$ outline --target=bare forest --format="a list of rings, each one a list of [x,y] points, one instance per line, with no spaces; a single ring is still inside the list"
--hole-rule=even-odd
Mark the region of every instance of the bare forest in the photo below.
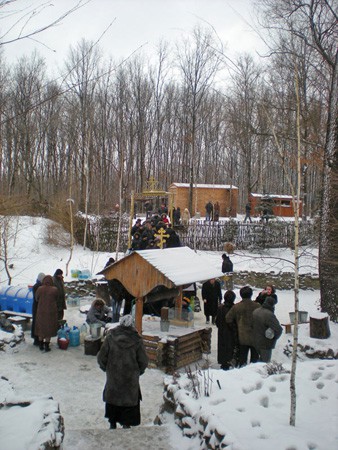
[[[167,190],[171,182],[231,184],[240,188],[238,211],[243,212],[250,192],[281,194],[290,194],[290,181],[295,186],[300,183],[299,190],[303,204],[303,218],[319,216],[321,223],[320,264],[321,280],[334,297],[335,283],[330,275],[337,264],[337,106],[338,102],[337,5],[334,0],[256,0],[258,23],[267,49],[264,55],[239,54],[236,59],[229,59],[226,47],[212,27],[196,26],[186,40],[159,43],[156,62],[138,52],[119,62],[102,54],[99,43],[89,42],[84,38],[70,49],[57,77],[51,77],[43,59],[36,53],[23,57],[11,66],[6,63],[6,53],[11,48],[0,41],[0,178],[1,212],[50,214],[62,210],[68,212],[71,198],[72,211],[100,214],[109,212],[117,202],[122,212],[129,212],[131,191],[141,192],[150,176],[158,180],[160,189]],[[7,2],[0,2],[1,9]]]

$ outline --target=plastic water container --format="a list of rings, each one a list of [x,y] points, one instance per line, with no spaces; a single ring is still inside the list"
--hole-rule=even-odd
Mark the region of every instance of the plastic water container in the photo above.
[[[78,279],[81,280],[89,279],[91,277],[91,273],[88,269],[84,269],[82,270],[78,270]]]
[[[66,330],[64,328],[60,328],[57,333],[57,337],[59,341],[59,339],[64,339],[68,340],[68,338]]]
[[[70,330],[69,335],[69,345],[72,347],[79,346],[80,344],[80,330],[76,327],[74,325],[73,329]]]
[[[84,344],[85,339],[88,333],[88,328],[86,323],[83,323],[81,327],[80,328],[80,343],[83,344]]]

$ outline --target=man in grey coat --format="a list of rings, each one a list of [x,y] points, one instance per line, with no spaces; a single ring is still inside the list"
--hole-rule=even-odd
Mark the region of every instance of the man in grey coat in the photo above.
[[[254,343],[260,357],[260,361],[267,363],[271,361],[272,351],[275,346],[278,339],[282,333],[282,328],[274,313],[275,298],[267,297],[262,306],[253,312],[253,323]]]
[[[145,350],[142,338],[133,325],[133,319],[131,315],[125,315],[120,320],[120,325],[109,331],[97,356],[98,363],[101,369],[106,372],[106,382],[103,394],[103,400],[106,404],[105,417],[109,419],[111,429],[115,429],[118,422],[125,428],[129,428],[140,424],[140,406],[141,394],[139,382],[139,376],[143,374],[148,364],[148,359]]]

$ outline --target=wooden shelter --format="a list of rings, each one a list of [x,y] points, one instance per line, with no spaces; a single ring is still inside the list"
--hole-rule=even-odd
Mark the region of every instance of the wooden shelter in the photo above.
[[[205,214],[205,206],[210,200],[214,205],[217,201],[219,203],[220,211],[219,215],[222,217],[236,217],[237,213],[238,193],[238,188],[232,185],[210,184],[193,184],[193,211],[190,212],[192,216],[199,212],[203,217]],[[181,213],[185,208],[189,208],[189,203],[190,183],[172,183],[169,188],[169,192],[172,193],[172,203],[175,208],[180,207]]]
[[[122,259],[107,267],[100,272],[108,280],[117,279],[136,300],[136,312],[135,319],[137,331],[141,334],[142,330],[143,303],[161,300],[167,298],[176,298],[176,305],[179,310],[181,309],[182,295],[183,288],[188,286],[197,281],[205,281],[212,278],[221,277],[223,274],[221,270],[211,266],[209,260],[204,257],[197,254],[188,247],[177,247],[177,248],[138,250],[133,252]]]
[[[208,259],[197,254],[188,247],[179,247],[177,248],[142,250],[135,251],[101,271],[107,280],[118,280],[124,287],[136,300],[135,325],[138,331],[143,337],[149,358],[156,366],[169,366],[162,358],[171,359],[170,367],[176,368],[183,364],[190,363],[199,359],[205,341],[203,336],[210,341],[210,330],[206,332],[195,329],[188,329],[180,336],[168,338],[165,347],[159,333],[151,333],[145,336],[142,332],[143,304],[149,302],[155,302],[159,300],[174,298],[176,302],[175,313],[175,326],[179,325],[182,311],[182,299],[183,289],[198,281],[203,281],[222,276],[222,271],[211,265]],[[182,327],[187,327],[186,321],[181,320]]]
[[[293,197],[290,195],[282,195],[264,194],[250,193],[251,212],[253,216],[260,216],[263,210],[267,209],[269,214],[280,217],[294,217]],[[300,200],[300,209],[299,214],[302,215],[302,203]]]

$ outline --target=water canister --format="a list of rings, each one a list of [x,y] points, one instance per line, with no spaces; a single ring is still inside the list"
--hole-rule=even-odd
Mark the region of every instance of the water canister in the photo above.
[[[60,328],[57,333],[57,338],[60,339],[64,339],[68,340],[68,337],[65,329],[64,328]]]
[[[72,348],[73,347],[80,345],[80,330],[76,327],[74,325],[73,329],[70,330],[69,335],[69,344]]]
[[[81,327],[80,328],[80,343],[83,344],[84,344],[85,339],[88,333],[88,328],[86,323],[83,323]]]
[[[91,276],[91,272],[87,269],[83,269],[78,271],[78,279],[81,280],[89,279]]]

